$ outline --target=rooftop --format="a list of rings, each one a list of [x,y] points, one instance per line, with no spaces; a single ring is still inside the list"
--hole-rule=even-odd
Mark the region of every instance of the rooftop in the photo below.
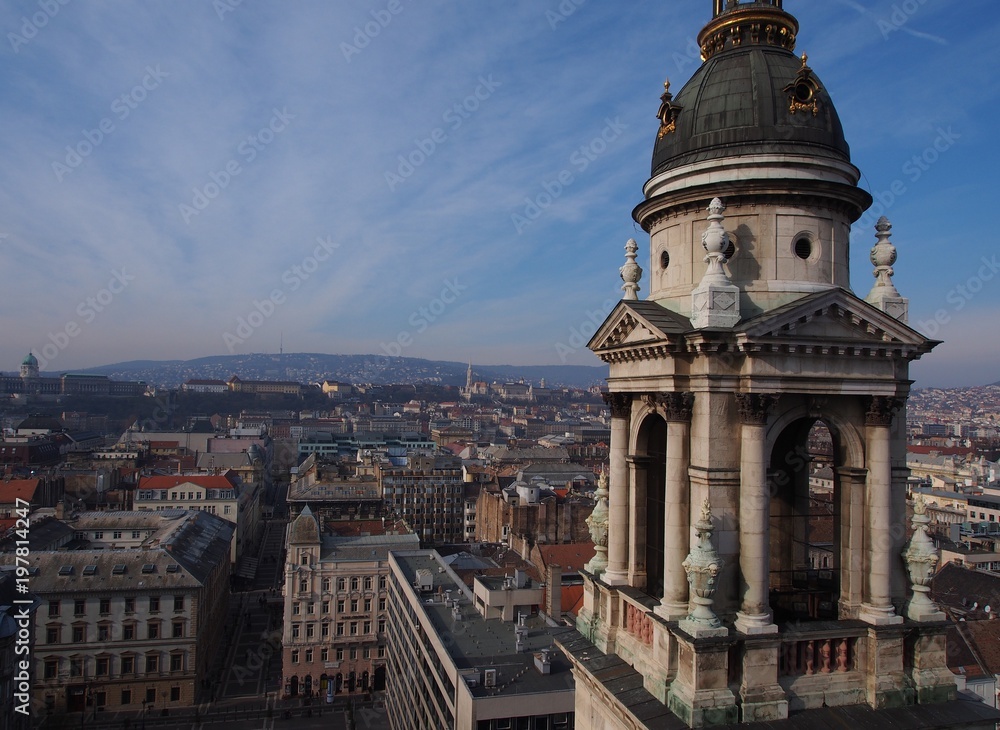
[[[432,582],[432,590],[419,592],[425,615],[439,637],[451,637],[444,646],[460,675],[486,669],[497,669],[496,688],[487,688],[479,683],[468,687],[474,698],[566,691],[573,691],[575,686],[568,660],[554,647],[554,639],[570,630],[551,627],[536,614],[525,619],[523,630],[522,651],[516,649],[518,625],[494,619],[487,621],[474,609],[474,597],[468,588],[435,551],[393,553],[393,558],[409,585],[415,586],[418,571]],[[551,663],[551,674],[541,674],[535,667],[535,654],[548,649]],[[445,600],[449,591],[453,603],[457,599],[460,618],[456,620],[454,610]]]

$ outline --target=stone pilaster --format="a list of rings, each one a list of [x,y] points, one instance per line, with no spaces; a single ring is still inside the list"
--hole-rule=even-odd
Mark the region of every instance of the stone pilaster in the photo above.
[[[868,704],[874,709],[883,709],[913,705],[915,690],[909,686],[904,668],[904,628],[900,626],[869,627],[867,644],[866,691]]]
[[[688,609],[688,582],[682,564],[690,549],[690,483],[688,473],[690,462],[690,426],[694,396],[690,393],[668,393],[659,397],[660,410],[667,422],[667,435],[664,552],[664,597],[654,612],[669,620],[678,620],[686,616]]]
[[[733,724],[739,722],[739,709],[734,695],[729,687],[729,642],[726,638],[712,639],[697,639],[681,631],[675,631],[678,647],[677,674],[668,691],[668,708],[691,728]]]
[[[628,583],[628,547],[630,539],[629,518],[629,473],[627,461],[629,430],[629,423],[632,405],[632,395],[625,393],[605,393],[604,399],[611,409],[611,433],[609,489],[608,566],[601,579],[611,585],[622,585]]]
[[[891,580],[893,555],[891,474],[891,426],[895,411],[899,409],[899,400],[883,396],[873,396],[866,417],[866,453],[868,470],[867,481],[868,578],[867,594],[859,615],[860,619],[874,625],[882,625],[902,623],[902,617],[897,615],[891,600]]]
[[[766,466],[768,458],[766,439],[766,423],[771,409],[778,397],[770,394],[736,394],[742,423],[740,514],[740,564],[743,580],[743,600],[735,622],[736,630],[748,635],[778,632],[769,606],[770,496]]]
[[[915,637],[911,638],[913,659],[912,680],[916,692],[918,704],[928,704],[949,701],[955,699],[957,692],[955,677],[948,668],[947,640],[946,635],[948,624],[947,619],[934,625],[925,625],[918,628]]]
[[[745,639],[742,665],[742,679],[740,688],[741,722],[746,723],[778,720],[787,718],[789,704],[784,690],[778,681],[779,652],[781,648],[781,640],[777,637],[756,636]]]

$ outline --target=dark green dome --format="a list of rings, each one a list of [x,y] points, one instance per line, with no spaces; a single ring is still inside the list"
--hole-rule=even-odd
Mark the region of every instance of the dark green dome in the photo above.
[[[803,61],[790,50],[776,46],[744,44],[736,47],[728,47],[708,58],[671,103],[680,109],[674,115],[674,130],[663,133],[656,140],[652,163],[653,175],[690,163],[740,155],[789,153],[828,157],[849,162],[850,152],[837,111],[827,91]],[[794,100],[799,104],[795,112],[790,111]]]

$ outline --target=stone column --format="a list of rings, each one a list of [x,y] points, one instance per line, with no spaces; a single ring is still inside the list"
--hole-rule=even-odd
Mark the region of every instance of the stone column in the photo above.
[[[632,395],[625,393],[606,393],[604,399],[611,409],[612,418],[611,425],[608,548],[608,566],[603,576],[604,582],[610,585],[623,585],[628,583],[629,509],[629,471],[627,461],[629,434],[629,423],[632,405]]]
[[[660,397],[659,404],[667,424],[666,481],[664,527],[664,595],[660,605],[654,609],[657,614],[669,620],[680,620],[688,614],[688,580],[682,564],[690,549],[690,482],[688,472],[690,461],[690,426],[694,396],[690,393],[668,393]]]
[[[735,629],[745,634],[777,633],[778,629],[773,622],[769,604],[770,495],[767,474],[768,454],[766,440],[766,425],[769,413],[778,397],[770,394],[737,394],[742,425],[741,436],[741,481],[739,511],[740,529],[740,567],[745,585],[741,610],[736,613]]]
[[[899,407],[899,402],[893,398],[882,396],[873,396],[866,417],[866,458],[868,467],[866,497],[868,541],[867,590],[859,618],[873,625],[884,625],[902,623],[904,618],[896,615],[891,599],[892,582],[893,540],[891,528],[894,517],[892,513],[890,433],[894,413]],[[897,519],[902,520],[904,515],[896,515]]]

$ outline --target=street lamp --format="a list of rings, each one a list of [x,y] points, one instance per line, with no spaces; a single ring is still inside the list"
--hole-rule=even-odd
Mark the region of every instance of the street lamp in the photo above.
[[[143,698],[141,702],[142,706],[142,712],[141,716],[142,720],[142,726],[143,730],[145,730],[145,721],[146,711],[147,699]]]

